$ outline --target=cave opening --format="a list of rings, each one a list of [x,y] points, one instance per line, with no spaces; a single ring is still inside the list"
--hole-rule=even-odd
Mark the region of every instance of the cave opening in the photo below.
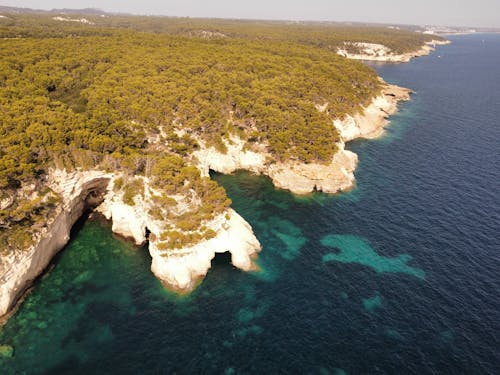
[[[150,241],[155,239],[154,236],[154,235],[146,226],[145,231],[145,239],[146,239],[145,243],[140,247],[147,250],[144,252],[148,254],[147,255],[151,260],[151,256],[148,250],[149,248]]]
[[[214,170],[210,168],[209,171],[208,169],[210,179],[214,180],[214,177],[218,175],[219,173]]]
[[[104,216],[95,210],[104,200],[109,179],[98,179],[94,181],[91,181],[86,184],[88,187],[82,189],[82,193],[80,196],[80,204],[74,204],[75,214],[82,213],[75,218],[76,219],[71,227],[68,241],[56,254],[50,262],[47,268],[49,270],[55,266],[65,248],[74,240],[85,225],[86,221],[93,220],[100,221],[104,223],[108,222]],[[48,271],[46,270],[39,275],[42,276]]]
[[[233,268],[231,254],[229,251],[227,251],[223,253],[216,253],[214,258],[213,258],[211,262],[212,268],[217,267],[228,267]]]
[[[101,204],[104,200],[104,196],[106,192],[106,187],[104,186],[96,186],[88,191],[85,195],[85,198],[83,199],[84,205],[84,212],[88,211],[92,211]]]

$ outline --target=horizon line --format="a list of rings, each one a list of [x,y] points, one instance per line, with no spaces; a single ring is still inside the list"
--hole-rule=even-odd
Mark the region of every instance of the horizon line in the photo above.
[[[92,11],[101,12],[106,15],[119,16],[135,16],[156,17],[179,18],[202,19],[227,20],[240,21],[259,21],[282,22],[301,22],[324,23],[353,24],[375,25],[386,26],[402,26],[425,27],[441,27],[456,28],[479,29],[492,29],[500,32],[500,26],[473,26],[442,24],[420,23],[421,24],[413,23],[383,22],[384,21],[357,21],[351,20],[347,21],[329,20],[310,19],[260,18],[231,17],[211,16],[202,16],[176,15],[161,13],[139,13],[109,10],[95,7],[75,8],[40,8],[18,7],[6,5],[0,5],[0,8],[15,9],[20,9],[37,12],[56,12],[73,11],[77,13],[80,11]]]

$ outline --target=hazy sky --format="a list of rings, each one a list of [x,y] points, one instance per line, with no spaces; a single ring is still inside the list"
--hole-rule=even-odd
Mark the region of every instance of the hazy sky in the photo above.
[[[37,0],[0,0],[0,5],[27,7],[41,9],[64,8],[81,8],[92,7],[110,11],[117,11],[141,14],[158,14],[178,16],[270,19],[317,20],[350,21],[391,23],[424,24],[500,27],[500,0],[338,0],[223,0],[151,0],[131,1],[109,0]]]

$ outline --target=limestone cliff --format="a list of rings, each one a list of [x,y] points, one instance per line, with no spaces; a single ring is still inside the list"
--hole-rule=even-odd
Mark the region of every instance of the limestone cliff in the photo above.
[[[399,101],[406,101],[410,99],[410,94],[411,90],[393,85],[386,84],[382,90],[381,95],[375,98],[369,106],[365,108],[363,112],[352,116],[348,115],[342,120],[338,120],[334,121],[334,125],[338,130],[343,140],[347,142],[357,138],[366,138],[371,139],[379,137],[383,132],[384,128],[388,123],[388,116],[396,112]]]
[[[97,208],[107,219],[112,220],[112,231],[122,236],[133,239],[137,246],[149,241],[149,251],[152,258],[151,270],[168,288],[178,291],[189,291],[193,289],[197,282],[204,277],[210,268],[211,262],[216,253],[230,252],[232,256],[232,265],[247,272],[255,268],[252,259],[261,249],[260,243],[255,236],[250,225],[239,215],[234,210],[230,209],[220,214],[210,221],[205,223],[206,227],[212,229],[216,234],[214,238],[201,241],[192,246],[186,246],[180,249],[159,250],[159,242],[165,223],[152,217],[149,213],[152,206],[152,194],[155,190],[150,187],[148,178],[143,178],[146,187],[144,196],[137,196],[133,199],[135,204],[131,206],[124,203],[121,195],[115,192],[111,182],[103,203]]]
[[[62,204],[58,206],[54,215],[47,222],[44,228],[38,233],[33,245],[28,248],[0,256],[0,317],[8,312],[13,306],[21,295],[44,270],[58,251],[68,242],[71,228],[82,215],[85,209],[100,199],[100,195],[104,192],[112,175],[101,172],[92,171],[80,173],[67,174],[63,172],[57,171],[52,174],[49,184],[53,190],[59,193],[63,198]]]
[[[351,151],[345,150],[343,142],[338,143],[339,150],[337,151],[329,164],[307,163],[277,163],[270,165],[266,173],[272,180],[276,187],[289,190],[296,194],[307,194],[316,191],[321,191],[325,193],[335,193],[352,189],[355,183],[354,171],[358,161],[357,155]]]
[[[159,250],[154,242],[150,242],[149,249],[152,259],[152,271],[168,288],[184,292],[192,290],[196,285],[206,274],[216,253],[230,252],[232,264],[236,267],[245,271],[255,270],[257,268],[253,261],[260,249],[260,245],[249,224],[233,210],[229,209],[226,213],[219,215],[208,225],[218,233],[214,238],[186,248],[166,252]]]
[[[296,194],[307,194],[315,190],[327,193],[333,193],[350,189],[354,183],[354,172],[357,162],[357,156],[353,153],[344,149],[344,142],[337,143],[338,151],[329,164],[289,162],[269,162],[271,155],[262,146],[260,152],[253,151],[244,149],[244,142],[238,138],[232,138],[230,142],[226,142],[227,153],[223,153],[212,147],[208,148],[202,148],[194,153],[194,160],[203,175],[208,175],[210,170],[225,174],[233,173],[238,170],[247,170],[259,174],[263,174],[269,177],[277,188],[287,189]]]

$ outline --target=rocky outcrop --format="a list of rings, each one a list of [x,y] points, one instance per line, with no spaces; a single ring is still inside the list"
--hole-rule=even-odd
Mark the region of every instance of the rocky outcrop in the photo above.
[[[117,234],[125,238],[133,240],[137,246],[143,245],[147,241],[146,234],[150,227],[155,229],[158,225],[149,217],[148,212],[151,207],[148,203],[148,198],[139,196],[134,197],[134,206],[128,205],[123,202],[123,194],[114,191],[114,180],[113,178],[107,188],[107,192],[102,203],[98,206],[96,210],[105,216],[107,219],[112,221],[112,231]],[[148,189],[148,180],[142,177]],[[146,193],[149,194],[146,188]]]
[[[237,170],[245,170],[256,173],[263,173],[266,168],[266,159],[270,156],[263,145],[256,150],[249,150],[245,149],[245,142],[237,137],[232,137],[226,144],[227,152],[223,153],[217,150],[213,147],[203,147],[193,153],[193,161],[197,166],[203,176],[209,176],[210,170],[225,174],[230,174]]]
[[[357,163],[357,155],[344,149],[344,142],[337,143],[338,151],[329,164],[289,162],[268,162],[271,157],[263,146],[259,146],[260,152],[245,150],[243,141],[237,138],[232,138],[230,142],[226,142],[227,153],[223,153],[212,147],[208,148],[202,148],[194,153],[194,160],[203,175],[208,176],[210,170],[220,173],[229,174],[239,170],[245,170],[268,176],[277,188],[286,189],[296,194],[306,194],[315,191],[322,191],[326,193],[334,193],[347,190],[353,187],[355,182],[353,173]]]
[[[230,252],[232,264],[236,267],[245,271],[249,271],[257,269],[253,260],[261,249],[260,244],[254,234],[250,225],[239,215],[234,210],[230,209],[225,213],[220,215],[207,225],[218,233],[214,238],[199,243],[193,246],[177,250],[159,251],[154,242],[150,242],[149,249],[152,259],[152,271],[168,288],[183,292],[191,291],[206,274],[216,253]]]
[[[436,45],[441,45],[450,44],[451,42],[447,40],[433,40],[428,42],[427,42],[418,50],[401,54],[396,54],[391,51],[391,49],[381,44],[358,42],[344,42],[344,47],[337,48],[337,54],[350,59],[360,60],[401,63],[408,62],[413,58],[429,55],[434,50]],[[354,48],[358,52],[351,52]]]
[[[131,206],[124,203],[120,194],[115,193],[111,183],[109,187],[103,203],[97,208],[107,219],[112,220],[112,231],[125,237],[133,239],[137,245],[142,245],[149,239],[149,251],[152,258],[151,270],[167,287],[173,290],[184,292],[192,290],[196,285],[206,274],[210,268],[212,260],[216,253],[230,252],[232,256],[232,264],[237,268],[247,271],[255,269],[253,259],[261,249],[260,243],[255,236],[250,225],[239,215],[232,208],[204,224],[217,234],[213,239],[203,240],[192,246],[184,247],[180,249],[160,250],[158,245],[164,226],[163,222],[150,216],[149,212],[152,207],[151,200],[151,189],[148,179],[143,178],[145,186],[145,194],[134,198],[135,205]]]
[[[381,94],[373,100],[371,104],[360,113],[353,116],[348,115],[342,120],[335,120],[334,123],[344,141],[347,142],[357,138],[366,138],[371,139],[379,137],[388,123],[388,116],[397,112],[397,106],[400,101],[406,101],[410,99],[411,90],[394,85],[384,84]]]
[[[353,188],[355,183],[354,171],[358,162],[358,158],[356,154],[350,151],[344,149],[344,143],[338,143],[339,150],[335,154],[332,160],[329,164],[310,163],[294,163],[292,162],[271,164],[266,172],[273,182],[276,187],[289,190],[296,194],[307,194],[316,191],[321,191],[325,193],[336,193],[342,191],[347,191]]]

